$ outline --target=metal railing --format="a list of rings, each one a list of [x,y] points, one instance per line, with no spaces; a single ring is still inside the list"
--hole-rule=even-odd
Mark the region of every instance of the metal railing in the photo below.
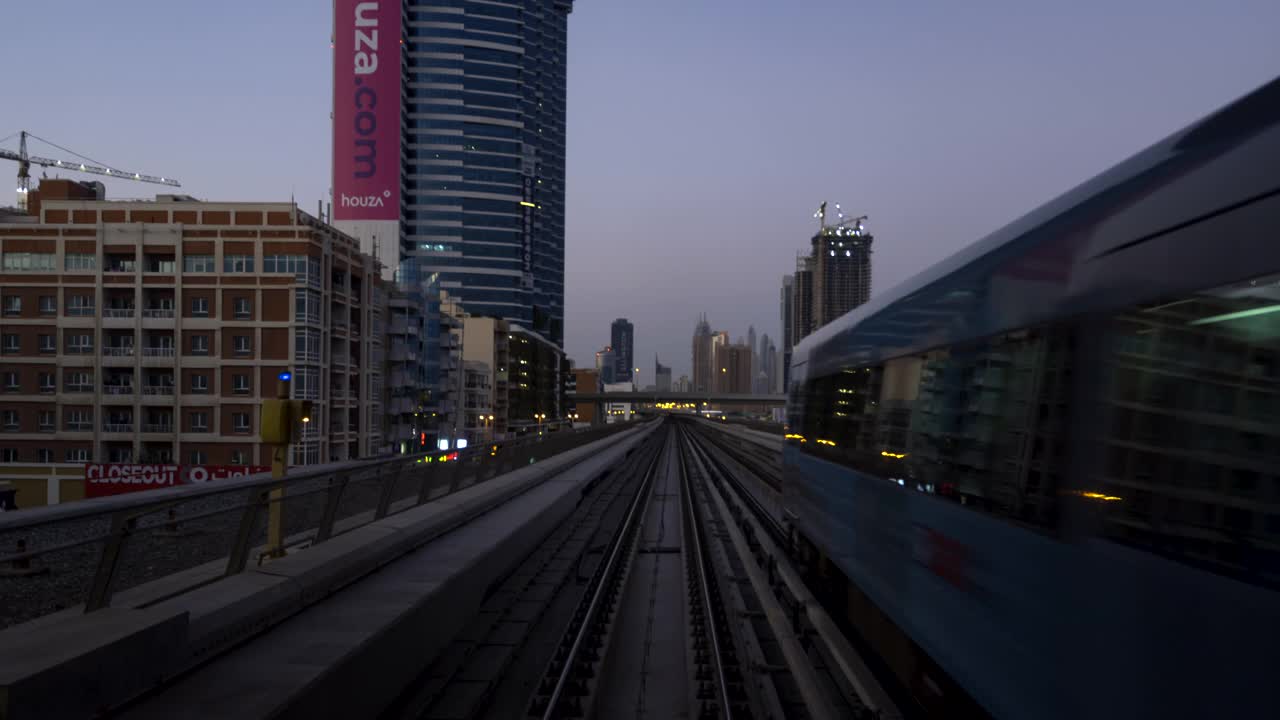
[[[103,386],[103,392],[107,395],[130,395],[135,393],[133,384],[121,385],[112,385],[108,384]]]
[[[293,548],[316,544],[392,514],[401,512],[636,425],[620,424],[534,435],[457,451],[394,456],[295,468],[282,480],[264,474],[192,484],[160,474],[146,479],[168,487],[0,514],[0,567],[31,567],[29,576],[0,577],[0,595],[16,598],[0,617],[0,628],[76,606],[89,613],[109,606],[114,595],[128,591],[130,602],[176,596],[251,567],[267,555],[267,519],[277,504],[285,546]],[[143,478],[134,476],[111,484],[140,484]]]
[[[175,348],[170,346],[166,347],[143,347],[143,357],[173,357],[175,354]]]
[[[164,395],[169,396],[174,394],[174,387],[171,385],[145,385],[143,391],[145,395]]]
[[[143,310],[143,317],[156,319],[171,318],[175,317],[175,310],[172,308],[148,308]]]
[[[126,357],[133,356],[134,352],[134,346],[105,346],[101,349],[104,356],[121,357]]]
[[[105,308],[103,311],[103,318],[133,318],[135,313],[135,308]]]

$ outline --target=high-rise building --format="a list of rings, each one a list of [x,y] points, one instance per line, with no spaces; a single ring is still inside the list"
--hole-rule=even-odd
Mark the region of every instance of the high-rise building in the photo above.
[[[772,340],[767,333],[761,336],[758,350],[756,354],[759,364],[755,377],[755,384],[753,391],[760,394],[765,394],[774,392],[773,388],[776,383],[775,377],[777,368],[776,357],[776,349]]]
[[[614,350],[616,366],[616,382],[624,382],[633,380],[634,344],[634,325],[625,318],[620,318],[611,323],[611,346]]]
[[[713,337],[705,313],[700,318],[696,326],[692,341],[692,391],[697,392],[708,392],[712,391],[714,357],[713,350]]]
[[[757,353],[757,336],[755,330],[754,325],[749,325],[746,343],[751,351],[751,360],[750,375],[754,385],[754,379],[760,368],[760,363]]]
[[[851,227],[840,225],[823,227],[812,238],[812,325],[810,333],[868,301],[871,289],[871,247],[874,237],[865,231],[859,218]]]
[[[655,389],[659,392],[669,392],[672,388],[672,377],[671,368],[660,363],[655,354]]]
[[[793,275],[791,309],[791,344],[792,348],[814,330],[814,299],[813,290],[814,286],[815,262],[811,255],[797,255],[795,271]]]
[[[452,0],[446,4],[420,0],[377,3],[335,0],[334,215],[335,223],[388,263],[399,261],[399,280],[415,284],[433,276],[474,315],[504,318],[563,346],[566,39],[572,0]],[[402,43],[373,47],[369,37],[400,38]]]
[[[781,342],[780,380],[784,387],[789,379],[791,353],[793,345],[793,328],[794,318],[793,314],[794,286],[793,275],[783,275],[780,296],[780,304],[782,333]]]
[[[744,343],[740,344],[723,343],[716,346],[715,353],[716,374],[713,391],[719,393],[747,394],[752,390],[751,364],[751,348]]]
[[[596,353],[596,368],[600,382],[604,384],[611,384],[616,382],[616,356],[611,346],[607,346]]]

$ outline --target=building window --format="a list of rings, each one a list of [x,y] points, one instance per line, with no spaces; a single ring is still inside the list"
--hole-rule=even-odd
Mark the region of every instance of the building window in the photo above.
[[[176,262],[172,256],[158,255],[145,255],[146,271],[173,274],[176,269]]]
[[[11,295],[5,295],[3,298],[3,314],[7,316],[16,316],[21,314],[22,304],[22,300],[21,296]]]
[[[191,311],[192,317],[209,317],[209,299],[204,297],[194,297],[191,301]]]
[[[95,312],[95,301],[93,295],[74,295],[69,298],[68,316],[92,316]]]
[[[43,315],[56,315],[57,309],[57,301],[56,296],[40,296],[39,301],[39,312]]]
[[[87,448],[67,449],[64,456],[67,463],[81,463],[88,462],[89,458],[89,452]]]
[[[209,379],[208,375],[202,374],[194,374],[190,376],[191,384],[191,392],[194,394],[207,394],[209,391]]]
[[[88,431],[92,430],[93,416],[93,410],[72,410],[64,412],[64,418],[66,430],[71,431]]]
[[[46,334],[40,334],[38,337],[38,349],[40,353],[56,353],[56,340],[54,335]]]
[[[46,448],[39,448],[37,451],[37,462],[42,463],[53,463],[53,450]]]
[[[56,385],[54,373],[42,373],[39,374],[39,392],[42,394],[52,394],[56,393]]]
[[[224,272],[229,273],[250,273],[254,272],[254,256],[250,255],[224,255]]]
[[[69,271],[92,270],[96,269],[96,255],[89,253],[67,253],[64,258],[64,270]]]
[[[237,335],[233,337],[233,347],[235,355],[249,355],[252,353],[250,336],[244,335]]]
[[[249,375],[245,374],[233,374],[233,392],[236,394],[248,394],[250,391]]]
[[[20,426],[19,413],[15,410],[4,410],[0,416],[0,424],[5,432],[15,432],[19,430]]]
[[[16,334],[3,334],[0,338],[0,352],[7,354],[13,354],[21,351],[20,337]]]
[[[252,314],[252,305],[250,299],[246,298],[236,298],[234,302],[234,313],[236,319],[250,319]]]
[[[184,256],[183,260],[184,272],[191,273],[209,273],[214,272],[215,265],[213,255],[201,254],[189,254]]]
[[[93,336],[90,334],[67,334],[67,353],[72,354],[87,354],[93,352]]]
[[[132,448],[128,447],[108,447],[107,452],[108,458],[108,462],[117,463],[128,463],[133,461],[133,457]]]
[[[237,412],[233,414],[233,430],[235,433],[246,434],[250,432],[249,413]]]
[[[236,465],[247,465],[246,454],[243,450],[237,449],[232,451],[231,456],[231,464]]]
[[[18,372],[14,371],[9,371],[4,373],[3,378],[4,391],[10,393],[20,392],[20,377]]]
[[[13,463],[18,462],[18,451],[14,448],[4,448],[0,450],[0,462]]]
[[[3,271],[55,271],[55,254],[51,253],[17,252],[7,252],[3,254]]]
[[[284,273],[307,274],[309,257],[302,255],[264,255],[264,272],[271,273]]]
[[[93,392],[94,388],[93,378],[92,373],[80,371],[66,373],[64,377],[64,390],[67,392]]]
[[[320,293],[311,290],[297,289],[295,293],[295,322],[301,322],[318,323],[320,319]]]
[[[201,465],[206,464],[208,460],[207,455],[204,451],[194,450],[189,453],[190,464],[197,465]]]
[[[190,420],[191,432],[208,432],[209,426],[209,413],[204,411],[190,413]]]
[[[42,432],[54,432],[56,425],[54,410],[42,410],[39,414],[38,430]]]
[[[209,355],[209,335],[193,335],[191,338],[191,355]]]

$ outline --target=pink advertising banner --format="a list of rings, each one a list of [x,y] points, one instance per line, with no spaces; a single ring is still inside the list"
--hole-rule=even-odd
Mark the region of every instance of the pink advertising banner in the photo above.
[[[401,36],[401,2],[397,0],[335,0],[334,83],[333,219],[338,220],[399,220]]]

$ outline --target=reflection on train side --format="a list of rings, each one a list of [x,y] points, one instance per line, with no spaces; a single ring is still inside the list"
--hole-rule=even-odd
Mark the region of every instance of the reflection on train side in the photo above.
[[[1273,277],[1102,317],[1077,318],[1013,331],[967,344],[944,347],[808,380],[794,409],[788,442],[807,453],[838,462],[906,490],[935,495],[1028,529],[1058,537],[1065,531],[1064,509],[1076,520],[1072,527],[1210,571],[1267,586],[1280,587],[1280,365],[1280,287]]]

